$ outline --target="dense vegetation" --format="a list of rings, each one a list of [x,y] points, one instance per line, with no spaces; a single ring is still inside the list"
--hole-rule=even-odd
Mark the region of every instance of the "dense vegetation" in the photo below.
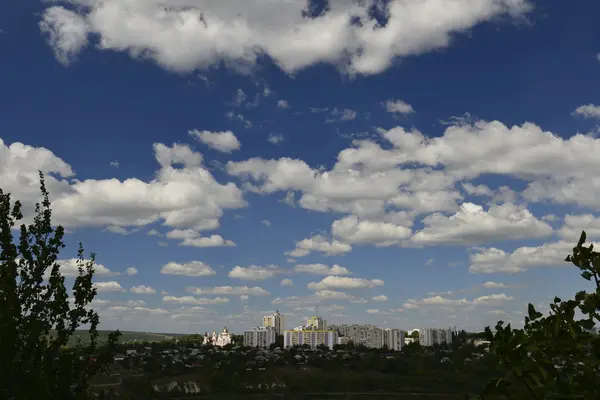
[[[99,321],[98,314],[88,307],[96,294],[92,281],[94,273],[94,253],[85,261],[83,248],[80,243],[78,254],[78,272],[69,295],[58,263],[59,253],[65,246],[63,242],[64,230],[61,226],[53,227],[51,221],[51,207],[43,176],[40,172],[42,203],[36,204],[35,213],[32,223],[20,225],[18,241],[12,234],[23,218],[20,201],[11,202],[10,194],[0,191],[0,398],[10,400],[33,399],[58,399],[83,398],[87,396],[88,379],[110,361],[109,346],[99,349],[97,328]],[[87,326],[88,345],[78,344],[69,350],[65,348],[76,329],[83,325]],[[117,332],[109,336],[107,343],[111,345],[118,339]]]

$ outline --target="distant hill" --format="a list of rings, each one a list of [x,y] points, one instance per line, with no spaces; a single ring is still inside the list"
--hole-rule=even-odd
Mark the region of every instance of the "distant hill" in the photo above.
[[[155,342],[172,339],[176,337],[186,336],[189,334],[161,333],[142,332],[128,331],[121,331],[120,342],[144,341]],[[69,346],[74,346],[80,338],[84,345],[88,340],[88,335],[87,330],[76,330],[69,342]],[[99,344],[103,344],[107,339],[108,336],[113,330],[99,330]]]

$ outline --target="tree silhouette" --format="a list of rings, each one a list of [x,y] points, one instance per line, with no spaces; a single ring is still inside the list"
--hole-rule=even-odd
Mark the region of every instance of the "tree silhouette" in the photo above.
[[[595,324],[600,321],[600,253],[593,251],[593,244],[585,248],[586,234],[582,232],[579,242],[565,261],[570,262],[580,270],[582,278],[595,284],[595,292],[589,293],[582,291],[576,293],[574,299],[564,301],[555,296],[548,316],[544,316],[530,304],[523,329],[512,329],[509,323],[505,328],[503,322],[499,321],[493,333],[488,326],[485,331],[487,338],[491,341],[490,350],[499,356],[498,370],[503,371],[503,375],[496,379],[487,386],[486,392],[501,392],[513,399],[600,399],[600,338],[592,330]],[[582,315],[581,319],[576,319],[576,310]]]
[[[85,398],[87,393],[87,380],[107,362],[119,335],[119,331],[110,333],[107,346],[98,349],[98,314],[88,307],[97,293],[92,283],[95,255],[91,254],[90,260],[86,262],[81,242],[78,251],[78,274],[74,280],[70,297],[58,264],[59,251],[65,247],[63,242],[64,230],[62,226],[53,227],[51,223],[51,206],[43,175],[40,171],[40,185],[43,201],[36,204],[35,215],[31,224],[21,224],[18,243],[13,235],[18,223],[23,219],[20,201],[11,202],[11,195],[0,191],[0,398],[10,400],[33,399],[62,399]],[[81,338],[73,349],[66,347],[75,330],[82,325],[88,325],[88,343],[83,347]]]

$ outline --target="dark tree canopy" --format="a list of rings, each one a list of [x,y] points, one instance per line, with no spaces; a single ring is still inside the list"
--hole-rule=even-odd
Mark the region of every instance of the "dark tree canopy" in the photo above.
[[[97,327],[99,323],[99,315],[89,307],[96,294],[92,281],[94,273],[95,254],[85,261],[83,248],[80,243],[78,254],[78,274],[69,293],[65,284],[65,277],[61,274],[58,261],[60,252],[65,246],[63,241],[64,231],[62,226],[53,227],[51,221],[51,206],[43,175],[40,171],[41,203],[36,204],[35,215],[31,224],[21,224],[17,241],[14,235],[23,218],[20,201],[11,202],[11,194],[0,191],[0,398],[12,400],[31,399],[58,399],[85,398],[87,394],[87,380],[108,361],[110,350],[118,338],[118,331],[110,334],[108,346],[99,349]],[[66,347],[75,330],[86,325],[90,341],[85,346],[80,342],[73,348]]]
[[[486,334],[491,343],[491,351],[499,356],[498,370],[503,373],[487,387],[487,392],[502,392],[512,399],[600,399],[600,337],[591,330],[600,320],[600,253],[593,251],[593,245],[585,246],[586,236],[584,231],[577,245],[565,261],[571,263],[580,270],[581,277],[595,285],[595,291],[590,293],[583,291],[576,293],[573,300],[565,300],[555,297],[548,316],[544,316],[530,304],[523,329],[512,329],[509,323],[505,328],[503,321],[498,322],[495,333],[486,327]],[[581,319],[576,319],[576,312],[582,315]]]

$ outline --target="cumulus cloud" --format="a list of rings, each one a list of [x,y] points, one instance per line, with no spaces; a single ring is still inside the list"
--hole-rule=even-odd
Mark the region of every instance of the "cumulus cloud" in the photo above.
[[[268,220],[261,220],[261,224],[262,224],[267,227],[270,227],[271,226],[271,222]]]
[[[172,275],[177,275],[193,277],[211,276],[216,274],[213,268],[201,261],[189,261],[191,262],[184,263],[170,262],[164,265],[161,269],[161,274]]]
[[[130,292],[136,294],[156,294],[156,289],[153,288],[149,286],[139,285],[140,286],[135,286],[130,289]]]
[[[595,105],[591,104],[587,104],[589,105],[584,105],[577,107],[573,114],[582,116],[585,118],[591,118],[596,119],[600,118],[600,106]]]
[[[108,281],[104,282],[95,282],[93,285],[96,289],[98,293],[111,292],[125,292],[125,290],[118,282],[114,281]]]
[[[251,287],[245,286],[239,286],[235,287],[229,286],[216,286],[218,287],[204,288],[198,288],[190,287],[185,289],[189,292],[198,295],[242,295],[265,296],[271,294],[266,290],[258,286]]]
[[[293,280],[286,278],[282,280],[280,284],[282,286],[292,286],[293,284]]]
[[[384,281],[378,279],[370,280],[361,278],[357,278],[333,276],[327,276],[319,282],[312,282],[308,284],[308,288],[317,290],[334,289],[353,289],[372,288],[384,285]]]
[[[372,300],[378,302],[384,302],[388,300],[388,297],[384,295],[378,295],[380,296],[376,296],[372,297]]]
[[[274,145],[278,145],[283,142],[283,135],[281,135],[270,133],[267,139],[267,141],[270,143]]]
[[[348,216],[342,219],[334,221],[331,229],[333,236],[345,243],[354,244],[373,244],[381,246],[387,246],[397,244],[411,235],[412,231],[407,227],[386,222],[379,222],[364,220],[360,221],[356,216]]]
[[[329,1],[327,10],[318,15],[304,2],[273,2],[261,0],[250,0],[243,9],[226,2],[201,2],[184,0],[165,8],[163,3],[157,0],[111,0],[91,3],[87,0],[72,0],[76,11],[70,12],[86,29],[56,28],[56,7],[47,7],[42,16],[42,21],[60,31],[60,40],[49,41],[57,56],[66,51],[73,55],[82,49],[88,34],[97,38],[96,49],[125,52],[136,58],[149,58],[164,68],[172,71],[185,72],[224,65],[244,73],[249,72],[266,54],[283,71],[292,73],[316,64],[325,63],[334,65],[346,73],[370,75],[380,73],[390,67],[396,58],[409,56],[448,47],[454,34],[466,31],[481,23],[505,15],[518,18],[532,9],[527,0],[481,0],[472,6],[465,8],[462,0],[445,0],[418,2],[389,1],[384,4],[371,0],[361,3],[338,0]],[[383,18],[378,21],[373,14],[374,8]],[[59,19],[64,24],[65,16]],[[444,13],[435,12],[443,8]]]
[[[79,14],[60,6],[53,6],[48,8],[44,12],[43,17],[39,24],[41,32],[45,35],[48,42],[52,49],[57,60],[62,64],[66,66],[73,62],[80,51],[88,45],[88,24],[85,18]]]
[[[286,252],[286,255],[293,257],[303,257],[314,251],[324,253],[327,255],[340,255],[349,252],[352,248],[349,244],[341,242],[337,240],[330,241],[323,235],[318,235],[304,239],[296,243],[296,248],[290,252]]]
[[[65,277],[75,277],[79,275],[78,266],[78,259],[73,258],[71,259],[66,259],[58,261],[60,273]],[[119,275],[119,273],[112,271],[103,265],[102,264],[94,263],[94,275],[98,277],[103,277]],[[85,266],[90,260],[85,258],[83,261]],[[47,270],[46,273],[49,277],[50,270]]]
[[[585,231],[587,236],[587,240],[596,240],[600,239],[600,218],[590,214],[584,214],[576,215],[568,214],[564,216],[564,224],[557,232],[561,239],[573,242],[577,242],[582,232]]]
[[[188,132],[192,137],[205,144],[209,147],[218,151],[226,153],[230,153],[241,148],[241,144],[232,131],[216,132],[192,130]]]
[[[307,273],[315,275],[347,275],[351,274],[347,268],[340,266],[336,264],[331,267],[323,264],[301,264],[294,266],[293,271],[299,273]]]
[[[514,298],[503,293],[498,294],[494,294],[482,296],[469,300],[465,298],[457,299],[451,299],[438,295],[426,298],[418,299],[408,299],[403,306],[406,310],[407,309],[431,306],[432,307],[451,307],[462,306],[466,307],[473,306],[500,306],[506,301],[514,300]]]
[[[228,298],[221,297],[211,298],[199,298],[191,296],[184,296],[180,297],[172,296],[164,296],[162,300],[165,303],[191,304],[200,304],[204,305],[209,304],[220,304],[229,302]]]
[[[128,267],[126,270],[126,275],[131,276],[136,275],[138,272],[137,268],[133,267]]]
[[[264,280],[275,276],[282,273],[284,271],[280,268],[275,266],[268,266],[264,267],[260,266],[253,265],[246,267],[235,266],[229,273],[228,276],[231,278],[245,280]]]
[[[401,100],[396,100],[393,99],[385,101],[382,105],[385,108],[387,112],[392,113],[409,114],[414,112],[413,106]]]
[[[470,255],[470,264],[469,271],[472,273],[515,273],[522,272],[535,267],[565,266],[569,264],[564,261],[566,256],[571,253],[574,243],[570,241],[559,241],[552,243],[548,243],[538,246],[526,246],[518,248],[512,252],[508,252],[493,247],[480,249]]]
[[[277,106],[280,108],[286,109],[290,107],[289,102],[287,100],[281,99],[279,101],[278,99]]]
[[[233,241],[225,239],[219,235],[214,235],[214,234],[209,237],[186,238],[178,245],[183,246],[187,246],[203,248],[210,247],[234,247],[237,245]]]
[[[0,157],[3,161],[3,168],[0,172],[0,178],[4,189],[23,202],[25,214],[33,212],[33,205],[39,197],[39,184],[38,169],[47,174],[46,183],[51,196],[53,211],[53,222],[69,228],[84,226],[134,228],[162,221],[164,225],[177,229],[204,229],[208,225],[214,225],[223,214],[224,209],[245,207],[247,203],[242,199],[242,191],[233,183],[221,184],[216,181],[209,171],[202,166],[202,155],[193,151],[186,145],[174,144],[170,147],[160,143],[154,143],[154,156],[160,167],[153,180],[146,182],[136,178],[131,178],[121,181],[117,179],[105,179],[67,180],[75,175],[68,164],[48,150],[17,143],[7,146],[0,139]]]
[[[411,238],[412,242],[419,245],[441,245],[445,244],[460,245],[474,245],[494,241],[544,237],[550,235],[553,231],[551,226],[532,215],[528,210],[509,203],[497,206],[491,206],[487,212],[480,206],[470,203],[464,203],[455,214],[448,216],[439,213],[428,216],[423,219],[424,228]]]

